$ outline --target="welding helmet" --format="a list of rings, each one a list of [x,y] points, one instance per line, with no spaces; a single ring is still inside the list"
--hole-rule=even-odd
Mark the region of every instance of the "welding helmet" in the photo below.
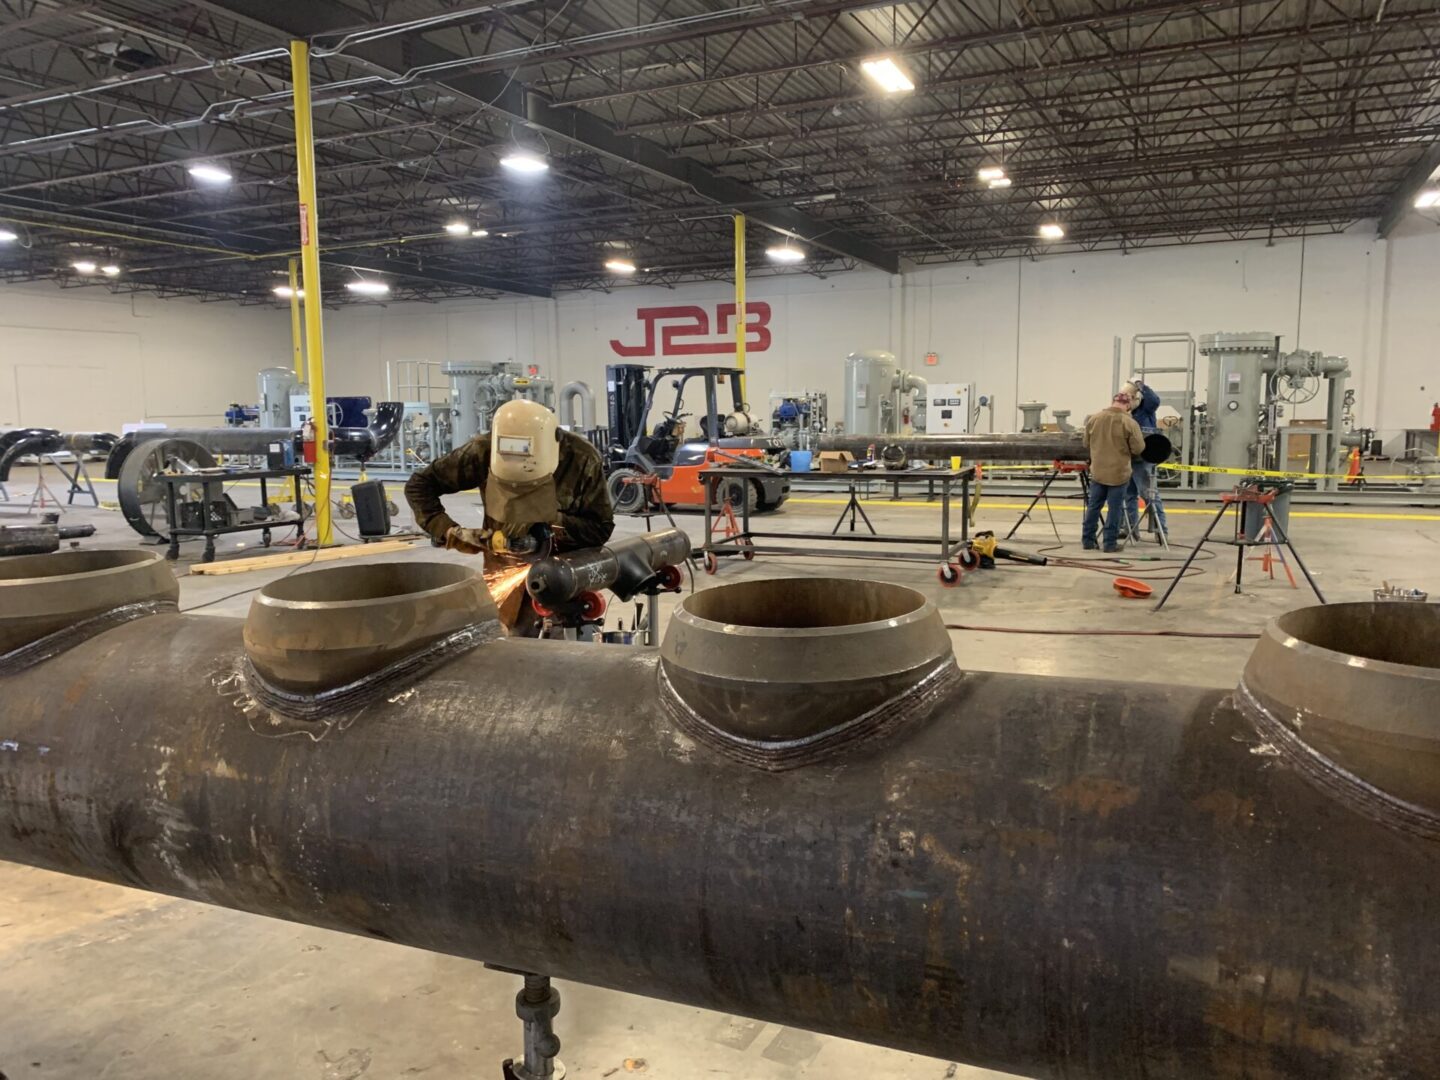
[[[522,484],[542,480],[553,476],[559,460],[559,428],[556,414],[538,403],[527,400],[514,400],[504,404],[495,412],[492,424],[490,473],[498,479],[513,484]]]

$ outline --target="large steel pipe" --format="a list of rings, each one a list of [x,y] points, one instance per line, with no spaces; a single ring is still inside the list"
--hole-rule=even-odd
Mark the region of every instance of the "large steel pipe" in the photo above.
[[[666,653],[489,637],[398,684],[379,678],[368,697],[352,681],[335,712],[292,716],[243,656],[239,620],[160,614],[113,628],[0,682],[6,704],[0,767],[0,857],[193,899],[1044,1078],[1433,1078],[1440,1055],[1440,847],[1421,819],[1395,812],[1383,761],[1349,781],[1320,780],[1291,744],[1328,697],[1287,713],[1284,680],[1259,679],[1245,692],[959,671],[916,632],[917,684],[893,702],[840,713],[800,759],[760,761],[811,734],[730,725],[722,709],[699,736],[682,671],[735,699],[748,675],[702,654],[757,635],[843,680],[866,678],[846,657],[867,657],[895,619],[914,627],[939,618],[919,593],[843,580],[794,595],[783,581],[690,612],[687,646]],[[1440,623],[1434,613],[1374,617],[1426,650],[1389,658],[1384,633],[1366,641],[1358,661],[1344,632],[1301,657],[1341,685],[1347,670],[1386,667],[1369,691],[1412,702],[1396,689],[1412,678],[1433,678]],[[1270,641],[1265,665],[1295,660],[1294,631]],[[1435,729],[1407,715],[1405,738],[1434,741]],[[899,656],[874,668],[890,677],[904,665]]]
[[[815,449],[823,451],[847,451],[861,458],[874,446],[877,452],[888,447],[898,448],[910,460],[943,460],[958,455],[965,463],[1015,461],[1087,460],[1089,454],[1084,447],[1082,433],[1076,431],[996,434],[913,436],[832,434],[818,435],[814,441]]]

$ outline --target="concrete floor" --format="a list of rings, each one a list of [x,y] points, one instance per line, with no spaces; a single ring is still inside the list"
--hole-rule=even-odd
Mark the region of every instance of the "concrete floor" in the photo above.
[[[175,1080],[265,1080],[499,1076],[498,1061],[518,1049],[519,1025],[512,1012],[516,979],[465,961],[0,863],[0,1080]],[[997,1077],[996,1073],[579,985],[561,984],[565,1005],[557,1023],[571,1077],[759,1080],[819,1076],[832,1080]],[[1248,564],[1244,595],[1232,593],[1233,549],[1221,547],[1158,614],[1114,594],[1110,573],[1004,564],[947,590],[937,583],[934,565],[806,559],[726,560],[717,577],[696,574],[697,587],[771,575],[864,576],[913,586],[934,599],[948,623],[1057,630],[1140,629],[1256,631],[1273,615],[1314,602],[1307,590],[1264,578],[1258,563]],[[962,667],[1226,686],[1234,684],[1250,648],[1250,641],[1086,635],[1047,636],[952,630]],[[1385,579],[1440,595],[1440,511],[1308,507],[1291,522],[1295,542],[1330,601],[1362,600]],[[243,576],[181,577],[181,607],[206,603],[209,616],[244,616],[249,593],[280,572],[255,572]],[[801,494],[765,524],[776,531],[828,530],[845,500],[829,492]],[[881,532],[930,532],[938,527],[936,506],[869,501],[866,508]],[[99,532],[86,546],[134,546],[136,538],[116,512],[76,509],[66,513],[66,523],[95,522]],[[1004,494],[986,498],[976,526],[1006,532],[1025,502]],[[1171,519],[1176,549],[1198,537],[1214,510],[1176,508]],[[1054,513],[1069,555],[1077,555],[1078,510],[1058,503]],[[29,499],[33,475],[16,469],[1,524]],[[1031,549],[1057,543],[1044,516],[1019,534]],[[462,556],[421,546],[397,558],[458,559]],[[458,518],[476,514],[476,497],[452,499]],[[677,522],[699,538],[700,516],[682,513]],[[643,523],[627,518],[618,533],[642,532]],[[1140,562],[1136,568],[1163,574],[1163,566]]]

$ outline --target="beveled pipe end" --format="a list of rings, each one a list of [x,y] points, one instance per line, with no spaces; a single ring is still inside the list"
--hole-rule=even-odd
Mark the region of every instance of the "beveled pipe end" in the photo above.
[[[158,552],[97,549],[0,558],[0,656],[109,611],[142,602],[177,602],[180,588],[169,566]]]
[[[785,742],[812,737],[866,714],[917,684],[927,674],[954,660],[951,643],[936,606],[916,590],[880,582],[849,579],[787,578],[736,583],[692,593],[681,602],[666,631],[661,650],[663,673],[687,708],[721,732],[763,742]]]
[[[1310,750],[1389,796],[1440,814],[1440,605],[1408,602],[1362,602],[1316,606],[1293,611],[1272,620],[1260,638],[1244,670],[1240,687],[1267,716]]]
[[[243,631],[247,655],[260,676],[275,687],[295,693],[317,693],[354,682],[469,627],[499,618],[481,573],[462,565],[444,562],[384,563],[330,566],[280,579],[263,587],[252,602]]]

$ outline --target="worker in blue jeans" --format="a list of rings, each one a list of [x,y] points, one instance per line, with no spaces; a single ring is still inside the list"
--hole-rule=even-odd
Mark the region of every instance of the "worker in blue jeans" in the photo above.
[[[1090,455],[1089,492],[1082,528],[1082,546],[1087,550],[1098,549],[1097,537],[1101,505],[1107,507],[1104,531],[1104,552],[1121,551],[1118,534],[1125,510],[1125,497],[1133,472],[1133,461],[1145,448],[1144,438],[1138,425],[1131,415],[1131,396],[1123,390],[1113,397],[1111,405],[1087,418],[1082,439]]]
[[[1127,488],[1125,500],[1125,519],[1133,536],[1138,537],[1140,530],[1139,500],[1143,498],[1154,508],[1156,526],[1163,536],[1168,537],[1168,524],[1163,503],[1159,497],[1156,479],[1156,465],[1137,457],[1133,462],[1132,476]],[[1144,382],[1141,373],[1135,373],[1123,389],[1131,395],[1131,414],[1144,436],[1159,432],[1156,411],[1161,403],[1159,395]]]

